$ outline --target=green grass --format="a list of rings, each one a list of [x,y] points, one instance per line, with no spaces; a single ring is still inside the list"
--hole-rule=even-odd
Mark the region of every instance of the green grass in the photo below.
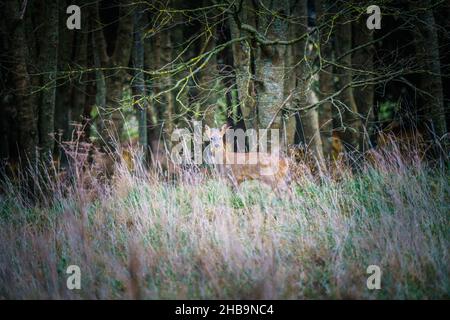
[[[356,175],[346,174],[338,181],[325,177],[320,183],[304,178],[292,185],[289,193],[278,195],[268,188],[257,183],[244,183],[238,193],[222,180],[202,177],[195,183],[182,182],[172,183],[162,182],[143,174],[133,174],[120,167],[114,178],[105,184],[98,183],[85,188],[77,184],[61,192],[62,186],[54,184],[54,191],[46,203],[31,203],[22,199],[12,183],[0,197],[0,298],[28,299],[33,298],[109,299],[132,298],[159,299],[202,298],[260,299],[360,298],[365,299],[421,299],[450,298],[449,242],[450,238],[450,171],[448,166],[431,169],[418,161],[403,162],[393,157],[376,163]],[[66,288],[66,267],[74,263],[81,268],[82,289],[71,291]],[[374,263],[382,269],[381,290],[368,290],[366,268]]]

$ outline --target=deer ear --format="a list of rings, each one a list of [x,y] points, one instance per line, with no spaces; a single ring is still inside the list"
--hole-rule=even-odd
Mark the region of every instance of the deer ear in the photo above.
[[[229,128],[228,124],[224,124],[221,128],[221,134],[224,135],[225,134],[227,129]]]

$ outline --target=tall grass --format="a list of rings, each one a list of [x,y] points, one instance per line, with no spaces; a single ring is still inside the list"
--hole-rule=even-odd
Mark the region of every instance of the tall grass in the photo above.
[[[69,182],[56,180],[48,186],[51,191],[43,200],[31,202],[22,197],[16,182],[3,180],[0,202],[0,298],[103,299],[141,298],[148,299],[210,298],[253,299],[353,298],[372,299],[429,299],[450,297],[449,235],[450,201],[450,169],[448,165],[428,167],[415,156],[406,158],[394,152],[374,154],[372,161],[357,174],[341,170],[340,179],[332,179],[330,173],[323,173],[320,183],[309,174],[300,175],[288,193],[279,195],[259,183],[246,183],[236,192],[222,179],[191,173],[176,182],[165,182],[153,174],[138,168],[132,172],[122,163],[118,163],[114,176],[108,180],[98,178],[91,172],[85,172]],[[77,264],[81,269],[81,290],[68,290],[66,286],[66,267]],[[369,290],[366,285],[368,265],[378,265],[382,270],[381,290]]]

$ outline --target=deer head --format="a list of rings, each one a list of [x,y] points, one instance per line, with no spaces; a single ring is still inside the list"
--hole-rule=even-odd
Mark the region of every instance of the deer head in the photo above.
[[[225,149],[224,146],[223,137],[225,133],[228,128],[228,124],[224,124],[221,128],[222,129],[214,128],[210,128],[209,126],[205,125],[205,132],[207,136],[210,141],[210,149],[212,154],[223,151]]]

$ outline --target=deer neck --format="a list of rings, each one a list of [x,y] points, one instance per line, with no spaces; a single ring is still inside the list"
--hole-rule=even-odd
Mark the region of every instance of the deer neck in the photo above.
[[[213,155],[215,156],[221,154],[223,158],[223,164],[232,163],[233,161],[232,156],[233,158],[233,152],[229,152],[227,147],[226,144],[224,144],[222,149],[215,151]]]

